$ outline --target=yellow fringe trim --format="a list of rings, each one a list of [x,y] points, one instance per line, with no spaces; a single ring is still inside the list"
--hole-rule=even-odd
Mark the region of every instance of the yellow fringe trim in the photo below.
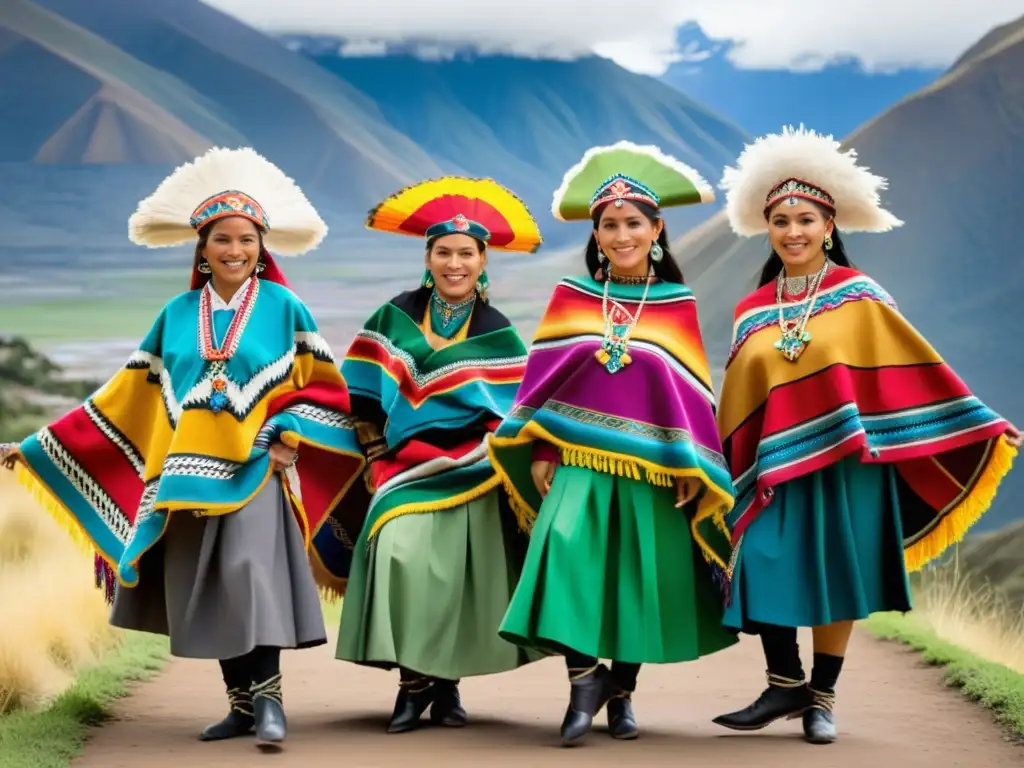
[[[970,493],[945,515],[935,528],[923,538],[904,550],[905,565],[909,572],[917,571],[963,539],[967,532],[989,508],[996,495],[1000,482],[1010,470],[1019,450],[1013,446],[1001,435],[995,442],[986,465]]]
[[[386,523],[398,517],[409,514],[419,514],[443,511],[476,500],[500,485],[503,480],[496,473],[487,480],[475,487],[461,493],[431,502],[415,502],[395,507],[379,517],[368,534],[367,541],[371,541]]]
[[[634,460],[617,458],[584,449],[573,447],[564,447],[560,449],[563,464],[621,476],[637,480],[645,479],[650,484],[657,486],[670,488],[674,486],[674,476],[665,471],[658,471],[642,465]]]
[[[99,553],[93,541],[74,515],[68,510],[50,490],[47,485],[28,468],[20,459],[15,466],[15,472],[18,483],[27,490],[35,502],[41,506],[84,554],[91,556]],[[116,571],[117,563],[112,563],[104,557]]]
[[[315,550],[310,551],[309,561],[313,577],[318,589],[321,599],[328,604],[335,604],[343,599],[347,585],[347,579],[337,578],[330,573]]]

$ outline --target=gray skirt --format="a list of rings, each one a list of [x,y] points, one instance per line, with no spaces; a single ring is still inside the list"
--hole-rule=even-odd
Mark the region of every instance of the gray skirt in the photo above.
[[[248,505],[232,514],[199,518],[187,512],[171,513],[163,539],[140,559],[138,584],[133,588],[117,588],[110,623],[117,627],[169,636],[171,655],[184,658],[229,659],[244,655],[258,646],[306,648],[327,643],[318,589],[313,579],[301,531],[287,500],[279,476],[275,473],[261,492]]]

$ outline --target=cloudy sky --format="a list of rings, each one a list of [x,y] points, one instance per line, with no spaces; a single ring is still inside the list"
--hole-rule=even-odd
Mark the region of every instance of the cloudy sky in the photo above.
[[[813,69],[838,56],[856,56],[868,70],[946,66],[990,28],[1022,15],[1021,0],[948,0],[944,3],[919,0],[660,0],[397,0],[203,0],[265,30],[338,34],[353,39],[364,52],[382,40],[403,40],[413,37],[476,44],[480,49],[547,57],[567,57],[594,51],[633,71],[657,75],[682,55],[676,45],[675,29],[684,22],[697,22],[710,38],[739,41],[730,56],[739,67]]]

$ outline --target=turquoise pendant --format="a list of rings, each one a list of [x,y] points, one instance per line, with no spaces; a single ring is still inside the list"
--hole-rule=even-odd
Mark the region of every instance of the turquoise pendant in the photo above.
[[[800,335],[785,335],[775,342],[774,347],[781,352],[785,358],[791,362],[795,362],[803,353],[807,345],[812,339],[811,333],[805,330]]]
[[[623,338],[629,327],[625,325],[612,326],[612,332],[602,340],[601,349],[603,353],[599,359],[603,358],[603,365],[608,373],[614,374],[622,370],[630,361],[627,351],[627,345]]]

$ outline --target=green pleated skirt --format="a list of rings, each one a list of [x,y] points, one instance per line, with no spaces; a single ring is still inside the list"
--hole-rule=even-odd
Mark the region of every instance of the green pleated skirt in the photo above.
[[[500,636],[523,647],[554,650],[567,648],[585,655],[630,663],[671,663],[696,659],[733,645],[738,639],[722,627],[722,600],[708,566],[692,538],[687,511],[674,508],[676,491],[633,479],[562,464],[556,469],[550,490],[538,512],[520,580],[501,626]]]
[[[862,619],[877,611],[910,611],[912,602],[902,547],[903,540],[896,472],[891,464],[863,464],[858,457],[848,457],[826,468],[777,486],[771,504],[760,512],[742,535],[734,568],[731,599],[724,621],[732,630],[755,631],[758,623],[798,628],[820,626],[840,621]]]
[[[540,658],[498,637],[498,628],[516,584],[519,568],[514,520],[502,512],[498,490],[479,499],[445,511],[402,515],[384,524],[363,555],[357,551],[343,604],[336,658],[388,669],[400,666],[421,674],[450,680],[508,671]],[[356,547],[365,547],[364,539]]]

